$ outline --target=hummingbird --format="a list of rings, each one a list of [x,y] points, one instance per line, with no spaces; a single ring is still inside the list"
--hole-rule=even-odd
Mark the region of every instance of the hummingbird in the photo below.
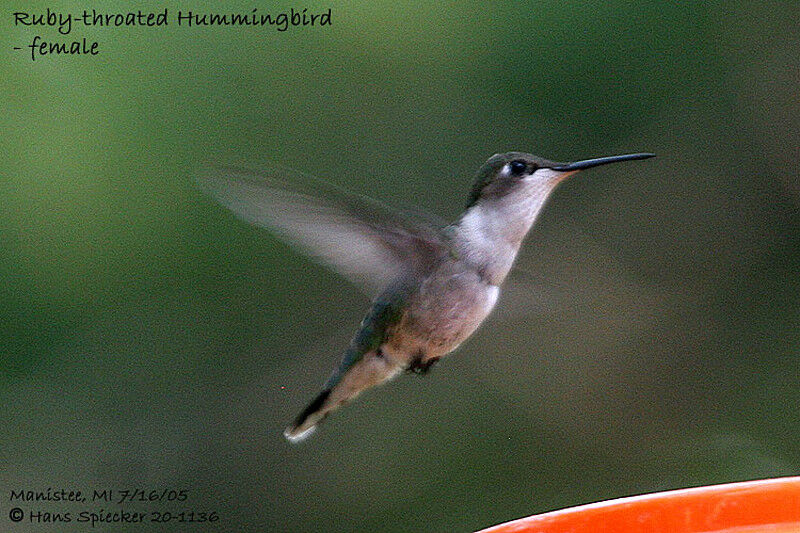
[[[197,178],[201,188],[243,220],[268,229],[352,281],[373,298],[370,307],[336,367],[319,392],[286,429],[283,436],[294,443],[308,437],[327,416],[368,389],[388,381],[404,372],[423,374],[472,335],[492,311],[524,239],[554,189],[568,177],[580,171],[605,164],[650,158],[656,154],[638,153],[559,163],[524,152],[509,152],[492,155],[478,170],[461,216],[450,224],[429,215],[399,211],[369,198],[350,193],[309,177],[291,184],[285,180],[291,171],[273,171],[263,175],[236,169],[216,169]]]

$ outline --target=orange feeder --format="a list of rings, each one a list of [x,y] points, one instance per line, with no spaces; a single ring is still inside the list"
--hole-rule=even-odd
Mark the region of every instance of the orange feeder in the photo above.
[[[742,533],[800,533],[800,477],[788,477],[692,488],[611,500],[535,515],[485,529],[478,533],[595,533]]]

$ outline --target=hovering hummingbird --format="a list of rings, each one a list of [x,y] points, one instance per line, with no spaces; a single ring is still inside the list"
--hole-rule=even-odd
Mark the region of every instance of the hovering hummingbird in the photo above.
[[[392,379],[402,372],[425,373],[443,356],[453,351],[474,332],[494,308],[503,283],[528,232],[552,191],[567,177],[579,171],[604,164],[650,158],[655,154],[641,153],[598,158],[569,163],[557,163],[527,153],[513,152],[494,155],[479,169],[462,215],[452,224],[392,209],[370,199],[346,193],[324,182],[305,180],[305,191],[280,180],[282,174],[260,175],[238,170],[219,170],[198,178],[202,188],[244,220],[272,230],[362,287],[375,298],[340,362],[319,393],[284,432],[285,438],[296,442],[308,436],[331,412],[350,401],[363,391]]]

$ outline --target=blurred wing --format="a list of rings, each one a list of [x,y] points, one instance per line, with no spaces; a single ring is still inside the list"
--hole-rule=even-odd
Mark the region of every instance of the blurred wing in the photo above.
[[[575,299],[581,296],[576,288],[567,285],[561,281],[543,276],[518,266],[514,265],[501,289],[500,298],[496,311],[491,315],[491,319],[512,320],[537,317],[562,312],[575,305]]]
[[[202,189],[247,222],[269,229],[347,278],[372,295],[404,272],[427,268],[445,248],[438,228],[421,217],[395,211],[374,200],[345,192],[328,183],[288,170],[270,169],[261,174],[239,169],[213,167],[201,173],[197,180]]]

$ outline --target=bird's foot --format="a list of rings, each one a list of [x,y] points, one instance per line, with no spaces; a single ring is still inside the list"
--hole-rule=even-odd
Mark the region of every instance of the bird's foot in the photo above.
[[[424,360],[421,354],[414,358],[408,366],[406,370],[407,372],[417,374],[424,374],[428,373],[431,368],[439,361],[439,357],[434,357]]]

